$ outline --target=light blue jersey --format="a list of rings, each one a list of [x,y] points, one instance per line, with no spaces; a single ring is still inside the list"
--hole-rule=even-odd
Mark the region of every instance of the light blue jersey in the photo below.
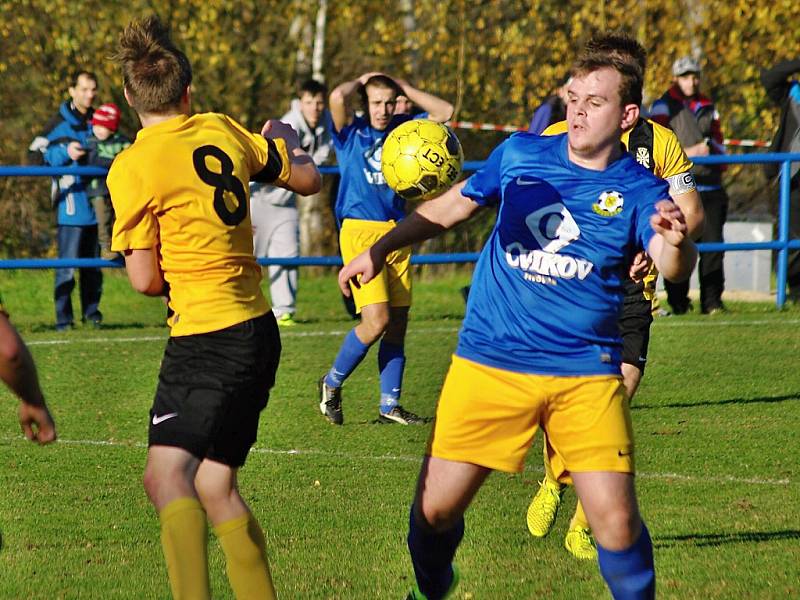
[[[381,156],[383,143],[386,135],[398,125],[412,118],[408,115],[395,115],[386,129],[380,132],[369,125],[368,120],[356,116],[352,123],[337,132],[332,125],[333,141],[341,176],[335,207],[335,213],[339,227],[345,218],[376,221],[400,221],[405,215],[405,200],[391,189],[386,183],[381,170]]]
[[[511,137],[494,150],[484,167],[470,178],[461,193],[482,205],[500,204],[497,221],[477,264],[456,354],[478,363],[515,372],[574,376],[619,374],[622,345],[617,323],[623,299],[623,280],[636,251],[646,247],[654,234],[649,222],[656,202],[669,197],[667,184],[650,173],[625,152],[603,172],[586,169],[568,161],[566,135],[542,137],[522,132]]]

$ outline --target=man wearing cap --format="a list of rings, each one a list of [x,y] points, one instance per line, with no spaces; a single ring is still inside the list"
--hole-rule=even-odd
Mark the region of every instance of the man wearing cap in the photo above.
[[[65,167],[85,165],[86,155],[86,143],[90,133],[89,121],[93,113],[92,105],[97,92],[97,80],[94,74],[85,70],[77,70],[71,79],[69,92],[71,99],[62,103],[57,114],[45,128],[44,132],[34,140],[31,148],[42,152],[45,163],[52,166]],[[58,257],[68,259],[97,257],[99,253],[97,237],[97,221],[86,191],[86,177],[72,175],[64,175],[53,179],[52,199],[57,211],[57,231]],[[99,307],[102,290],[102,271],[98,268],[80,268],[80,295],[83,321],[98,327],[103,319]],[[74,327],[74,321],[71,294],[75,286],[74,268],[57,268],[55,272],[55,288],[54,293],[57,331],[65,331]]]
[[[120,117],[120,111],[116,104],[108,103],[102,105],[95,110],[90,121],[92,128],[92,134],[88,139],[86,144],[88,165],[109,168],[117,154],[132,144],[130,140],[118,132]],[[87,192],[96,216],[98,231],[98,240],[101,258],[111,260],[117,258],[118,254],[110,250],[111,233],[113,222],[113,212],[105,177],[97,177],[90,180],[87,187]]]
[[[673,84],[651,107],[650,118],[657,123],[672,128],[689,157],[724,154],[723,139],[718,113],[711,99],[700,93],[700,82],[701,70],[698,62],[690,56],[684,56],[673,62]],[[702,201],[705,214],[705,225],[703,233],[697,241],[705,243],[723,242],[723,227],[727,216],[728,197],[723,187],[721,178],[724,165],[695,165],[692,170]],[[724,311],[722,295],[724,289],[723,252],[707,252],[700,255],[698,266],[701,312],[705,314],[716,314]],[[677,284],[665,281],[668,300],[674,314],[683,314],[692,308],[688,297],[689,281]]]

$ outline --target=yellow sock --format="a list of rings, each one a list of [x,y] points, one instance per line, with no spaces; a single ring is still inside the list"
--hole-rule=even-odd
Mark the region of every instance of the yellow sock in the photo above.
[[[226,559],[226,569],[230,584],[237,600],[274,600],[276,596],[266,555],[266,544],[261,528],[253,516],[249,514],[225,522],[215,527],[214,530],[223,549]]]
[[[561,488],[562,484],[557,479],[553,471],[548,451],[548,446],[546,434],[542,430],[543,438],[543,458],[545,474],[545,481],[551,485]]]
[[[584,529],[590,529],[590,527],[581,502],[578,500],[575,513],[572,519],[570,524],[570,528],[577,527]]]
[[[207,554],[207,528],[206,515],[199,501],[192,497],[184,497],[170,502],[159,513],[161,528],[161,542],[166,561],[172,595],[175,600],[210,600]]]

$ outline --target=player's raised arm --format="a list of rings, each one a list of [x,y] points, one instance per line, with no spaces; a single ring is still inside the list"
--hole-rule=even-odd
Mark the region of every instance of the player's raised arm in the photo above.
[[[432,94],[425,92],[414,87],[406,81],[401,79],[394,79],[402,89],[407,97],[417,106],[427,113],[430,119],[437,122],[443,123],[447,121],[452,117],[454,110],[453,105],[447,101]]]
[[[352,121],[352,114],[347,110],[348,101],[371,76],[379,73],[368,72],[362,75],[358,78],[353,80],[344,82],[335,87],[329,95],[329,108],[334,125],[337,131],[341,131],[345,127]]]
[[[291,171],[286,185],[276,182],[274,183],[303,195],[310,195],[319,192],[321,185],[321,177],[318,169],[313,160],[301,147],[297,132],[290,125],[279,120],[271,119],[266,122],[261,131],[262,135],[268,139],[281,139],[285,142],[291,163]]]
[[[466,181],[462,181],[440,196],[421,204],[417,209],[381,238],[369,249],[352,260],[340,270],[338,281],[343,294],[350,296],[351,292],[347,281],[352,281],[356,287],[373,279],[382,269],[387,255],[393,251],[436,236],[442,232],[470,218],[481,206],[461,193]]]
[[[673,281],[682,281],[689,277],[697,259],[697,250],[690,236],[684,215],[676,204],[668,200],[662,200],[656,204],[657,212],[651,218],[651,225],[656,234],[652,237],[648,247],[648,252],[653,259],[656,266],[666,279]]]

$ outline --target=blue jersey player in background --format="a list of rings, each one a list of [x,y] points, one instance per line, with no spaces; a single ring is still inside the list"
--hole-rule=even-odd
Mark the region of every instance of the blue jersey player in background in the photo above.
[[[466,219],[482,206],[499,204],[498,221],[479,259],[459,341],[439,399],[434,430],[421,471],[410,518],[408,544],[417,583],[408,598],[435,600],[448,596],[459,582],[452,561],[464,533],[464,512],[491,470],[522,471],[524,457],[539,425],[546,431],[554,469],[560,481],[572,480],[597,540],[600,571],[616,599],[653,598],[656,589],[651,539],[638,511],[634,483],[634,448],[631,421],[620,373],[621,342],[617,322],[624,294],[622,281],[637,250],[646,249],[665,278],[677,280],[688,278],[697,256],[681,210],[670,200],[667,185],[643,168],[619,145],[620,134],[638,120],[642,85],[641,69],[612,55],[588,53],[574,63],[567,101],[568,134],[547,138],[526,134],[516,134],[495,149],[484,168],[440,197],[426,203],[339,272],[340,286],[365,284],[378,275],[390,251],[433,236]]]
[[[396,126],[414,117],[408,114],[395,114],[397,96],[403,95],[433,120],[444,123],[452,116],[453,106],[444,100],[415,88],[406,82],[380,73],[365,73],[357,79],[340,84],[331,92],[329,104],[333,123],[332,137],[341,175],[335,207],[335,215],[340,231],[340,249],[345,264],[369,247],[405,216],[405,200],[387,185],[381,171],[382,146],[386,135]],[[380,376],[380,396],[379,421],[404,424],[419,423],[423,420],[399,404],[405,360],[404,343],[411,299],[410,259],[411,249],[404,246],[389,256],[383,274],[368,285],[353,291],[356,309],[361,315],[361,322],[347,334],[330,369],[318,382],[320,412],[333,424],[341,425],[343,421],[341,388],[345,381],[365,357],[370,347],[379,340],[378,365]],[[365,112],[364,116],[355,116],[348,109],[348,100],[359,95]]]

